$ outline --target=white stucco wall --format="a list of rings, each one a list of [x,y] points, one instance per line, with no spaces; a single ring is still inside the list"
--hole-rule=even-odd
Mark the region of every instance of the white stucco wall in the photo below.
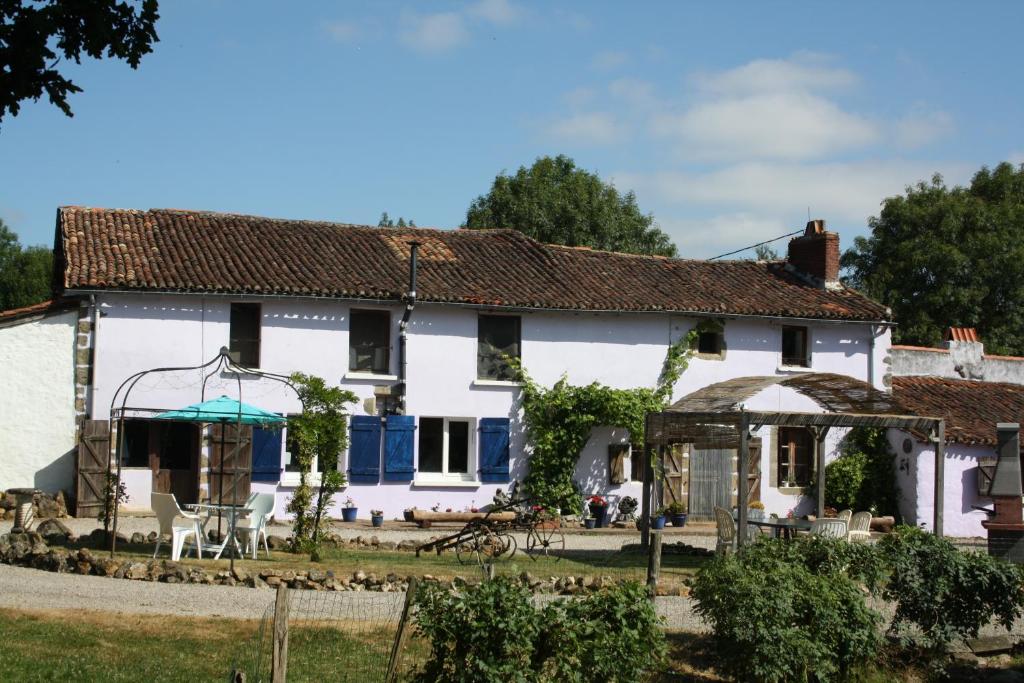
[[[979,458],[996,456],[994,449],[982,446],[973,446],[951,443],[945,446],[944,459],[944,477],[943,534],[955,537],[984,537],[987,533],[980,523],[989,517],[983,512],[973,509],[973,505],[992,507],[992,500],[977,495],[977,467]],[[900,488],[900,510],[905,523],[931,530],[933,526],[935,505],[934,487],[935,453],[933,444],[918,441],[906,432],[890,429],[889,440],[897,456],[897,478]],[[909,454],[904,451],[903,444],[906,439],[910,440],[912,450]]]
[[[36,487],[51,493],[61,489],[71,493],[74,487],[74,452],[76,444],[74,373],[75,338],[78,313],[74,310],[0,327],[0,414],[4,418],[0,430],[0,489],[15,487]]]
[[[663,314],[601,314],[533,312],[522,314],[522,364],[537,381],[550,386],[564,373],[576,385],[596,381],[620,388],[655,385],[669,343],[687,333],[697,321]],[[93,404],[105,413],[116,388],[130,373],[150,367],[197,364],[213,358],[229,339],[230,299],[220,297],[103,295],[98,329]],[[420,304],[412,317],[408,346],[408,415],[478,418],[512,417],[511,468],[514,478],[526,472],[523,437],[515,411],[518,388],[476,382],[477,309]],[[344,302],[278,298],[262,301],[261,368],[286,374],[299,369],[351,390],[363,399],[373,396],[373,386],[394,381],[352,378],[347,371],[349,309],[388,308],[393,311],[391,370],[397,374],[399,308]],[[781,322],[736,318],[725,322],[726,360],[694,359],[675,389],[675,399],[705,385],[732,377],[790,372],[781,368]],[[459,509],[487,504],[501,484],[448,487],[384,482],[374,485],[351,484],[338,498],[352,497],[365,517],[371,508],[383,509],[390,519],[409,506]],[[869,325],[810,323],[812,369],[868,379]],[[200,400],[201,372],[143,379],[132,395],[131,405],[174,409]],[[288,391],[268,381],[242,380],[241,400],[278,412],[296,412],[299,403]],[[595,431],[582,456],[578,475],[607,461],[607,443],[627,440],[624,431]],[[236,379],[216,377],[207,389],[206,399],[223,393],[238,396]],[[618,490],[591,491],[619,496],[640,494],[638,485],[628,483]],[[277,484],[278,514],[282,514],[291,488]],[[362,403],[353,410],[363,415]]]

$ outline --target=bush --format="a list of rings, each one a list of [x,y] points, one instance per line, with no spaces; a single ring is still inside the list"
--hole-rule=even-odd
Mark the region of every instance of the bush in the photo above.
[[[895,456],[889,446],[885,430],[860,428],[852,430],[843,442],[842,454],[825,468],[825,500],[827,505],[838,509],[869,510],[878,515],[898,515],[898,501],[899,497],[894,462]]]
[[[539,629],[530,591],[517,582],[502,577],[456,593],[446,591],[435,585],[427,584],[417,598],[416,629],[431,642],[430,657],[416,678],[420,681],[472,682],[485,681],[503,682],[532,680],[531,669],[534,645]]]
[[[1024,578],[1021,568],[981,553],[961,551],[947,540],[913,527],[904,526],[882,540],[878,546],[891,572],[883,596],[896,604],[896,611],[889,632],[898,637],[904,646],[912,646],[935,652],[941,651],[956,638],[977,637],[980,628],[993,619],[1009,630],[1016,618],[1024,612]]]
[[[713,626],[713,639],[723,670],[738,680],[773,682],[818,680],[822,681],[843,680],[876,657],[880,643],[878,628],[882,618],[867,607],[861,588],[839,567],[847,567],[850,558],[843,559],[839,544],[794,542],[770,540],[754,544],[740,555],[717,558],[699,571],[692,588],[697,612]]]
[[[535,660],[543,663],[540,669],[540,681],[622,681],[637,680],[646,672],[656,671],[663,664],[667,649],[665,637],[660,627],[659,620],[645,586],[635,582],[620,584],[579,600],[561,601],[548,605],[540,615],[542,626]]]
[[[662,664],[667,649],[665,638],[645,587],[635,582],[619,584],[580,599],[551,603],[542,610],[534,609],[530,592],[518,582],[501,577],[455,593],[428,584],[417,600],[416,632],[430,640],[430,656],[417,676],[417,681],[465,682],[554,681],[638,681]]]

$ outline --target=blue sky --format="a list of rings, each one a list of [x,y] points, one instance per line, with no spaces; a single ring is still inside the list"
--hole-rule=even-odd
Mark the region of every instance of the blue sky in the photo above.
[[[67,204],[137,208],[171,207],[375,224],[382,211],[413,218],[422,226],[457,227],[473,197],[485,192],[498,172],[531,163],[538,155],[565,153],[625,191],[631,188],[688,257],[707,257],[802,227],[808,215],[825,218],[848,246],[884,198],[939,171],[951,182],[963,183],[982,165],[1024,160],[1024,97],[1019,32],[1024,22],[1024,2],[529,3],[525,1],[293,3],[164,0],[158,30],[161,40],[136,71],[114,61],[87,61],[70,72],[85,92],[71,97],[75,118],[67,118],[48,102],[28,103],[0,126],[0,216],[29,244],[52,242],[55,208]]]

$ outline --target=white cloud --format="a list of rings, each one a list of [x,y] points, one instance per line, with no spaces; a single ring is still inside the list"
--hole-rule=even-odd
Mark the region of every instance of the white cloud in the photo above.
[[[1024,164],[1024,151],[1015,151],[1017,152],[1012,152],[1007,156],[1007,160],[1014,165],[1019,165]]]
[[[356,23],[347,21],[328,21],[323,23],[323,26],[326,31],[334,40],[344,43],[349,43],[360,37],[362,32]]]
[[[863,117],[845,112],[831,101],[808,93],[792,92],[760,93],[698,103],[680,115],[661,115],[652,120],[652,130],[657,134],[676,138],[687,155],[708,159],[764,158],[803,159],[817,158],[838,151],[863,147],[879,140],[878,126]]]
[[[455,12],[420,15],[409,12],[403,12],[400,18],[399,38],[402,43],[415,50],[423,53],[436,54],[448,51],[462,44],[469,38],[462,15]]]
[[[593,101],[597,95],[596,91],[592,88],[586,87],[578,87],[566,93],[562,97],[569,107],[576,109],[587,105]]]
[[[608,50],[597,53],[591,60],[591,64],[593,68],[601,70],[610,70],[618,68],[626,64],[629,60],[629,55],[623,51],[617,51]]]
[[[908,114],[895,122],[893,129],[894,140],[900,147],[909,149],[921,147],[951,134],[954,130],[954,124],[952,116],[946,112],[918,109]]]
[[[829,57],[805,52],[786,59],[759,59],[726,71],[695,74],[694,81],[702,90],[721,95],[731,95],[761,92],[839,90],[847,89],[859,83],[857,75],[848,70],[831,66]]]
[[[708,258],[752,244],[774,238],[793,231],[793,227],[785,224],[782,220],[744,212],[714,215],[708,218],[658,219],[659,227],[672,238],[683,258]],[[780,255],[785,253],[785,240],[770,244]],[[737,254],[728,258],[753,258],[753,250],[748,253]]]
[[[518,21],[521,15],[521,10],[512,4],[507,0],[481,0],[470,7],[466,10],[470,14],[495,24],[504,25],[513,24]]]
[[[613,96],[631,105],[645,108],[653,106],[657,101],[653,84],[649,82],[631,78],[622,78],[611,82],[608,87],[609,93]]]
[[[547,132],[551,138],[583,144],[605,145],[620,142],[627,136],[627,130],[611,114],[600,112],[592,112],[573,115],[555,122],[549,126]]]

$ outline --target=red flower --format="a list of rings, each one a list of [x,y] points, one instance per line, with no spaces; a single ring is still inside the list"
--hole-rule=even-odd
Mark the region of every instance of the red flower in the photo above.
[[[590,505],[597,507],[606,506],[607,504],[606,500],[602,496],[598,495],[594,495],[589,498]]]

